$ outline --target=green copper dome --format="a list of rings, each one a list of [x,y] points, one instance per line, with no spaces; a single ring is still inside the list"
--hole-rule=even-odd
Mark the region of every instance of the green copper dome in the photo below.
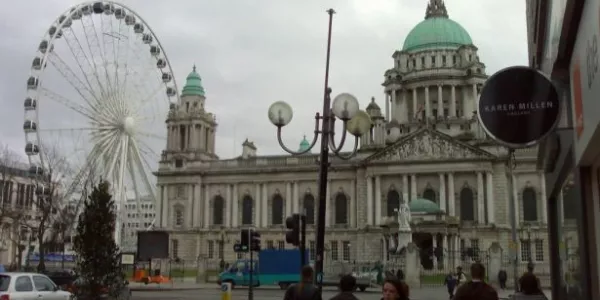
[[[418,198],[411,201],[410,200],[409,206],[411,213],[420,213],[433,214],[441,212],[441,210],[438,205],[434,202],[430,200],[422,198]]]
[[[309,150],[310,145],[309,141],[306,138],[306,136],[304,136],[302,141],[300,143],[298,152],[306,151],[308,148]]]
[[[193,71],[187,76],[186,81],[186,83],[183,89],[181,96],[200,96],[204,97],[205,96],[205,92],[202,83],[200,75],[196,72],[196,67],[194,64]]]
[[[450,48],[454,49],[464,45],[472,45],[473,43],[469,33],[458,23],[449,18],[443,1],[439,0],[431,0],[427,8],[425,20],[416,25],[409,33],[405,39],[403,47],[403,51],[413,52],[427,49]]]

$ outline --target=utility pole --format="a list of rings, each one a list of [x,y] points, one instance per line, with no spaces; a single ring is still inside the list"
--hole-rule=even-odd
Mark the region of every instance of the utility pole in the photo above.
[[[303,268],[306,264],[307,266],[306,257],[306,209],[304,209],[303,213],[300,218],[301,223],[300,242],[300,254],[301,258],[300,263],[301,261],[301,265]]]

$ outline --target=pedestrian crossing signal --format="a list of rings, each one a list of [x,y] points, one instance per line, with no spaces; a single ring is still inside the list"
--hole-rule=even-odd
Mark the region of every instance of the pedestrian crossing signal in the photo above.
[[[246,245],[238,244],[234,244],[234,252],[248,252],[248,246]]]

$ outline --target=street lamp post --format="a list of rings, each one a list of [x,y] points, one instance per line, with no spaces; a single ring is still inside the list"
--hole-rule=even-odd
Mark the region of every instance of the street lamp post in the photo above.
[[[330,8],[327,12],[329,16],[329,23],[327,44],[325,78],[323,108],[322,117],[318,112],[315,117],[315,127],[313,140],[308,148],[299,152],[295,152],[284,145],[281,134],[282,128],[290,123],[293,117],[293,111],[290,105],[282,101],[275,102],[269,107],[268,114],[269,119],[277,128],[277,136],[280,146],[287,152],[293,155],[299,155],[309,152],[316,144],[320,136],[321,137],[318,184],[319,188],[319,200],[318,211],[315,268],[317,286],[321,289],[323,277],[324,249],[327,183],[330,151],[339,158],[347,160],[353,157],[357,151],[360,137],[368,131],[372,125],[369,115],[365,112],[359,110],[358,100],[351,94],[343,93],[335,97],[331,106],[331,89],[328,84],[331,41],[332,22],[334,10]],[[355,136],[354,148],[352,152],[348,154],[341,153],[346,139],[346,131]],[[335,129],[334,125],[337,117],[343,121],[343,131],[340,143],[337,145],[333,138]]]
[[[521,230],[523,233],[523,238],[527,243],[528,247],[527,251],[528,257],[528,262],[531,264],[533,262],[532,255],[532,242],[531,235],[532,229],[530,224],[524,224],[523,228]]]

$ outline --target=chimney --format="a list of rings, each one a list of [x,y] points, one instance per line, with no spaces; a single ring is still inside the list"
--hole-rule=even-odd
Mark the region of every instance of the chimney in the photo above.
[[[245,159],[253,157],[256,157],[256,153],[257,149],[254,143],[249,141],[247,138],[242,145],[242,158]]]

